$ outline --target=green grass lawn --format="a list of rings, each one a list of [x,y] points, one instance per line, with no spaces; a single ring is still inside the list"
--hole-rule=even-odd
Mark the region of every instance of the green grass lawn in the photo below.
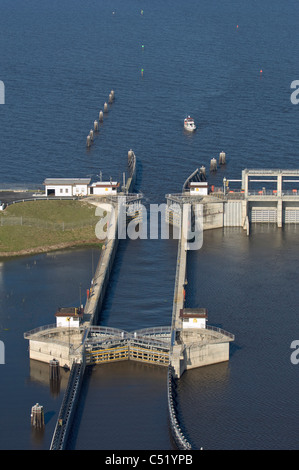
[[[62,245],[69,246],[74,246],[84,244],[95,244],[100,245],[100,241],[96,238],[95,231],[95,226],[100,218],[95,216],[95,207],[83,201],[73,200],[56,200],[46,201],[31,201],[14,204],[7,207],[4,211],[0,213],[0,256],[9,253],[15,253],[27,251],[42,251],[56,249]]]

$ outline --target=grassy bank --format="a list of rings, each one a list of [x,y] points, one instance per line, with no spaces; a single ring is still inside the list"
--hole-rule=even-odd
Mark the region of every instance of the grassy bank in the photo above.
[[[83,201],[71,200],[46,201],[31,201],[14,204],[7,207],[4,211],[0,213],[0,256],[12,256],[21,254],[45,252],[68,247],[84,245],[95,245],[100,246],[100,242],[95,235],[95,226],[100,218],[95,216],[95,207]]]

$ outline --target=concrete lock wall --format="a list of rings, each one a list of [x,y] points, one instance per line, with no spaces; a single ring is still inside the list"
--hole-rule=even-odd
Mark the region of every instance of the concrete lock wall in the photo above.
[[[190,346],[186,345],[184,350],[183,357],[183,366],[186,370],[207,365],[216,364],[214,363],[224,362],[229,360],[229,342],[225,342],[227,343],[207,344],[203,345],[199,344],[192,345]]]
[[[205,203],[203,209],[203,229],[206,230],[217,228],[222,228],[223,226],[223,202],[214,202],[212,203]]]
[[[96,305],[93,316],[91,320],[91,324],[97,324],[99,321],[99,319],[106,293],[107,287],[109,283],[110,274],[112,269],[118,245],[118,239],[116,238],[111,240],[105,249],[104,258],[105,263],[104,266],[99,265],[99,269],[103,269],[104,271],[103,275],[101,278],[101,283],[100,287],[98,291],[98,296],[96,300]],[[97,278],[97,272],[94,277]]]
[[[61,366],[67,365],[70,368],[71,364],[69,349],[69,345],[66,343],[65,345],[59,344],[52,342],[39,341],[31,339],[29,347],[30,351],[30,358],[39,361],[49,363],[53,359],[58,360]]]

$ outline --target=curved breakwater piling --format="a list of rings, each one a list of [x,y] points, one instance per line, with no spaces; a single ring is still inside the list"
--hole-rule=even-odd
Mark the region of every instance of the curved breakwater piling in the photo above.
[[[170,364],[168,368],[167,381],[167,398],[169,417],[171,430],[173,438],[179,450],[191,450],[192,446],[191,445],[184,435],[179,423],[177,415],[177,411],[176,406],[177,406],[176,399],[176,392],[177,380],[174,376],[173,368]]]
[[[128,152],[128,176],[126,184],[124,190],[126,194],[132,192],[136,182],[136,171],[137,173],[136,166],[136,157],[132,149],[131,148]]]
[[[85,365],[82,363],[76,363],[72,365],[69,379],[61,407],[59,413],[50,448],[50,450],[62,450],[65,448],[67,440],[76,408],[76,405],[79,397],[81,385],[82,383],[85,369]]]

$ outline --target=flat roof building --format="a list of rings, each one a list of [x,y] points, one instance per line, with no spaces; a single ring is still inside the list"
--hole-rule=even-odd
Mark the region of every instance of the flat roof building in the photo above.
[[[208,182],[191,182],[189,183],[190,191],[190,195],[208,195]]]
[[[206,328],[206,322],[208,318],[207,313],[207,309],[205,308],[185,308],[180,310],[180,318],[182,321],[183,325],[183,329],[188,328]]]
[[[80,196],[84,196],[88,195],[89,191],[89,187],[91,179],[89,178],[46,178],[44,182],[45,190],[45,196],[67,197]]]
[[[59,327],[79,327],[80,325],[80,321],[82,320],[84,311],[83,312],[83,308],[69,307],[63,307],[58,309],[55,315],[56,319],[56,326]]]
[[[98,181],[100,182],[95,182],[90,185],[89,188],[89,194],[92,195],[99,195],[116,194],[118,189],[120,185],[118,182],[114,182],[110,181],[111,182],[106,182]]]

